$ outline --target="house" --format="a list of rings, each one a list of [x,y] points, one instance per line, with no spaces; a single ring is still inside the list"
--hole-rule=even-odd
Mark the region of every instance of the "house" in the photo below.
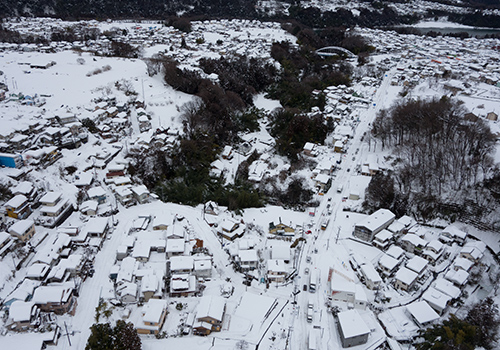
[[[201,278],[211,278],[212,274],[212,262],[211,258],[207,257],[205,258],[195,258],[194,263],[194,273],[196,277]]]
[[[406,263],[406,267],[412,271],[413,271],[419,275],[419,277],[423,275],[425,271],[428,264],[427,260],[419,256],[415,256]]]
[[[354,308],[364,310],[368,304],[368,300],[365,292],[362,286],[354,282],[354,273],[346,266],[337,264],[335,268],[330,269],[329,274],[329,284],[331,295],[330,297],[332,301],[343,303],[346,303],[349,308]]]
[[[34,263],[28,268],[25,279],[26,278],[30,278],[29,279],[40,281],[44,281],[51,269],[50,265],[48,265],[44,263]]]
[[[384,229],[375,235],[373,239],[372,244],[376,247],[382,250],[383,250],[389,245],[392,240],[393,236],[392,232],[391,232],[386,229]]]
[[[37,288],[34,292],[32,301],[39,306],[40,310],[46,312],[53,312],[59,315],[70,312],[74,313],[76,306],[76,299],[73,293],[73,287],[70,283],[67,283],[60,285],[42,286]]]
[[[486,118],[487,120],[496,121],[498,120],[498,115],[494,112],[489,112],[486,116]]]
[[[240,223],[232,219],[225,219],[219,224],[218,231],[219,235],[228,240],[233,241],[234,239],[242,237],[245,231],[245,229],[244,225],[240,225]]]
[[[401,267],[397,272],[395,276],[395,288],[398,289],[403,290],[408,292],[414,285],[418,277],[417,273],[405,267]]]
[[[453,264],[453,268],[455,271],[462,270],[468,272],[470,269],[474,264],[474,262],[466,258],[461,257],[457,257],[454,262]]]
[[[198,322],[193,325],[194,334],[199,335],[207,335],[214,331],[218,332],[221,330],[225,312],[226,308],[226,304],[224,298],[219,296],[203,296],[197,308],[196,321]]]
[[[223,159],[231,160],[233,157],[232,151],[232,147],[228,145],[226,145],[221,155]]]
[[[142,313],[142,318],[140,323],[136,325],[137,333],[142,334],[158,334],[161,330],[165,321],[167,314],[167,307],[168,303],[167,300],[159,299],[151,299],[143,306]]]
[[[35,198],[37,194],[37,190],[36,189],[31,182],[27,181],[24,181],[20,182],[11,190],[14,195],[23,195],[31,200]]]
[[[96,187],[94,187],[87,190],[88,199],[97,201],[99,205],[100,204],[105,203],[107,198],[106,191],[100,186]]]
[[[96,217],[98,218],[93,218],[89,220],[89,221],[84,229],[88,236],[93,237],[104,237],[108,231],[109,229],[109,222],[108,218],[104,217]]]
[[[386,254],[394,258],[395,259],[400,260],[403,255],[404,255],[404,251],[401,247],[394,245],[393,245],[389,247],[389,248],[386,252]]]
[[[460,287],[466,284],[469,277],[469,273],[468,272],[461,269],[457,270],[451,269],[445,274],[445,279],[453,283],[457,286]]]
[[[426,327],[433,322],[439,319],[439,315],[432,309],[426,301],[419,301],[406,305],[406,309],[418,326],[422,327],[420,328]]]
[[[172,220],[164,216],[160,216],[162,217],[155,217],[153,221],[152,228],[154,230],[167,230],[170,222]]]
[[[438,314],[442,315],[452,298],[446,294],[438,290],[433,287],[429,287],[422,296],[422,299],[428,303]]]
[[[10,235],[6,232],[0,232],[0,257],[3,257],[10,249],[14,243],[13,239],[11,239],[11,235]]]
[[[421,254],[423,251],[428,242],[417,235],[412,233],[409,233],[400,238],[400,243],[404,250],[411,254]]]
[[[85,201],[80,204],[80,212],[85,215],[91,216],[95,216],[97,212],[98,206],[98,202],[93,200],[87,200],[89,201]]]
[[[350,347],[359,345],[364,344],[368,341],[368,337],[371,333],[370,329],[366,324],[362,318],[357,310],[350,310],[348,311],[339,312],[337,316],[338,320],[338,328],[341,341],[343,348]]]
[[[442,231],[439,237],[439,240],[443,242],[443,243],[450,244],[454,241],[458,243],[459,244],[464,244],[467,236],[467,234],[454,225],[449,225]]]
[[[236,258],[236,261],[238,265],[242,271],[248,271],[256,269],[258,266],[259,258],[256,250],[250,249],[252,250],[240,250]]]
[[[31,209],[27,197],[22,194],[18,194],[11,198],[5,205],[7,216],[18,219],[26,219],[31,213]]]
[[[321,193],[324,192],[327,186],[331,179],[329,175],[325,174],[319,174],[312,180],[314,181],[314,185],[318,191],[319,192]]]
[[[125,187],[121,186],[114,189],[115,194],[116,198],[123,206],[128,207],[134,204],[134,196],[132,191],[127,187]]]
[[[128,304],[137,302],[138,288],[138,284],[129,282],[125,282],[116,287],[116,291],[118,295],[121,302],[124,303]]]
[[[380,269],[385,276],[389,276],[393,274],[400,262],[400,261],[387,254],[383,254],[379,260],[378,265]]]
[[[382,280],[380,276],[373,266],[374,265],[368,264],[364,264],[360,266],[360,271],[362,275],[364,278],[364,282],[368,288],[372,290],[379,289],[382,283]]]
[[[169,293],[170,297],[185,297],[195,295],[198,291],[198,287],[197,283],[196,276],[187,274],[179,274],[177,275],[172,275],[170,281],[170,289]]]
[[[149,191],[145,185],[138,185],[140,186],[135,186],[131,187],[131,190],[136,201],[140,203],[141,204],[147,203],[149,201],[150,197],[150,193]]]
[[[212,201],[208,201],[204,206],[204,213],[206,214],[215,215],[219,215],[219,211],[220,212],[218,204]]]
[[[72,207],[70,204],[68,199],[63,199],[62,193],[56,192],[47,192],[39,201],[41,205],[40,212],[41,216],[42,224],[46,226],[52,227],[60,223],[65,217],[71,213]]]
[[[435,280],[434,287],[437,290],[447,295],[453,299],[454,299],[458,298],[461,294],[461,292],[460,288],[456,287],[453,283],[443,278],[439,278]]]
[[[308,142],[304,145],[303,149],[303,153],[308,156],[315,157],[318,155],[317,147],[316,144],[309,142]]]
[[[191,256],[172,256],[169,260],[170,272],[173,274],[188,274],[192,272],[193,272],[194,266],[194,258]]]
[[[371,242],[374,236],[381,231],[389,226],[395,219],[395,215],[390,211],[386,209],[379,209],[359,223],[355,225],[355,228],[353,234],[355,237],[365,241]]]
[[[426,248],[422,254],[424,258],[425,258],[430,262],[434,264],[437,261],[444,251],[444,245],[439,240],[435,239],[434,239],[427,244]]]
[[[29,329],[39,325],[39,319],[40,311],[38,307],[32,302],[26,302],[18,300],[12,303],[9,308],[9,315],[7,323],[10,329],[13,329],[17,331],[25,331]]]
[[[272,243],[274,244],[270,247],[270,251],[271,259],[276,259],[283,260],[287,265],[290,261],[292,256],[291,254],[291,250],[289,244],[285,244]],[[240,248],[241,250],[241,245]]]
[[[267,262],[267,278],[269,282],[284,283],[288,272],[288,270],[284,260],[276,259],[269,259]]]
[[[181,255],[183,255],[185,251],[185,243],[184,239],[178,239],[168,238],[166,244],[166,249],[167,257],[170,258],[174,256]]]
[[[159,270],[147,270],[146,274],[141,278],[141,295],[140,300],[148,302],[151,298],[157,299],[161,299],[163,292],[162,284],[164,284],[163,279],[163,275],[164,275],[163,271]]]
[[[294,235],[295,231],[296,230],[292,227],[287,225],[280,222],[279,224],[275,225],[274,222],[270,222],[269,225],[269,233],[271,234],[284,235]]]
[[[9,234],[17,238],[23,242],[25,242],[32,238],[35,233],[35,226],[33,221],[31,220],[24,219],[16,222],[9,228]]]
[[[460,251],[460,257],[468,259],[474,263],[477,263],[483,257],[484,253],[486,250],[486,245],[484,242],[480,241],[469,241]]]

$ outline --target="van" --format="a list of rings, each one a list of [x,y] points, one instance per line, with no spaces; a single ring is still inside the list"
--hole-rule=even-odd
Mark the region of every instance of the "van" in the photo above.
[[[310,301],[307,308],[307,321],[308,323],[312,323],[313,319],[314,311],[314,306]]]
[[[341,193],[343,189],[343,185],[339,184],[341,185],[338,185],[337,190],[338,193]]]

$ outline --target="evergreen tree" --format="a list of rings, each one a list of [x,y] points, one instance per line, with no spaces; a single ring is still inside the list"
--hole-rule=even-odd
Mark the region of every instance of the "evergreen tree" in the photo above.
[[[114,328],[108,323],[97,323],[91,326],[91,335],[89,336],[85,350],[142,350],[142,344],[137,332],[132,323],[127,323],[121,320],[119,320]]]

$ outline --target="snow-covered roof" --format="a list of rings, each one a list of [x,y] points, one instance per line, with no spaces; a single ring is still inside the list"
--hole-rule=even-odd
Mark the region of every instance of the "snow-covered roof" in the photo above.
[[[170,268],[172,271],[187,270],[192,270],[194,265],[194,260],[192,256],[174,256],[169,259],[170,263]]]
[[[365,227],[371,231],[375,231],[395,218],[395,214],[393,214],[390,210],[386,209],[380,209],[375,212],[356,225],[357,226]]]
[[[342,330],[342,333],[345,339],[351,338],[371,333],[370,329],[364,321],[357,310],[353,309],[353,310],[344,311],[338,313],[338,317],[339,325]]]
[[[405,267],[401,267],[397,272],[395,276],[396,279],[406,284],[406,285],[410,285],[417,279],[418,275],[418,274],[413,271],[412,271]]]
[[[96,218],[90,219],[85,228],[86,232],[90,233],[91,234],[97,234],[102,235],[105,231],[109,224],[108,219],[109,218],[103,217],[100,217]]]
[[[451,299],[451,297],[444,293],[430,286],[422,296],[422,299],[426,301],[438,311],[442,310],[441,311],[445,309],[448,303]]]
[[[47,192],[41,199],[40,197],[40,202],[45,204],[52,204],[56,202],[62,197],[62,193],[58,192]]]
[[[207,317],[212,318],[216,320],[221,322],[224,314],[225,306],[225,301],[223,297],[211,295],[203,296],[200,301],[197,308],[197,313],[196,318],[198,319]]]
[[[445,274],[445,278],[450,281],[458,285],[462,285],[465,284],[469,276],[469,273],[461,269],[456,271],[452,269],[451,269]]]
[[[396,259],[398,259],[404,254],[404,250],[400,247],[395,245],[393,245],[389,247],[389,248],[386,252],[386,254]]]
[[[91,198],[106,196],[106,191],[100,186],[96,187],[94,187],[89,189],[87,192],[88,196]]]
[[[381,283],[382,281],[381,277],[380,276],[373,266],[374,265],[369,264],[365,264],[360,267],[360,268],[363,274],[366,278],[374,283]]]
[[[22,235],[28,231],[34,224],[33,220],[26,219],[15,222],[9,229],[9,233],[14,234]]]
[[[393,234],[389,231],[386,228],[375,235],[375,238],[380,241],[383,242],[392,238]]]
[[[406,267],[411,270],[419,274],[426,268],[428,264],[427,260],[419,256],[415,256],[407,262]]]
[[[162,315],[164,311],[167,307],[167,300],[161,299],[155,299],[151,298],[143,307],[143,321],[151,323],[159,323]]]
[[[195,271],[199,271],[210,270],[212,267],[212,262],[210,258],[205,258],[201,259],[196,259],[194,262],[194,269]]]
[[[267,270],[272,272],[281,273],[286,273],[288,270],[284,261],[285,260],[275,259],[269,259],[267,262]]]
[[[427,302],[423,301],[414,302],[406,306],[408,311],[415,319],[420,325],[424,325],[435,320],[439,319],[439,315],[431,308]]]
[[[42,286],[37,288],[34,293],[32,301],[36,304],[59,303],[66,303],[72,294],[72,287],[68,286],[58,285],[52,286]]]
[[[427,241],[412,233],[408,233],[401,238],[401,241],[410,243],[414,246],[418,247],[419,246],[425,247],[427,243]]]
[[[27,202],[27,198],[22,194],[18,194],[10,199],[6,204],[5,202],[5,207],[16,208],[20,207],[21,206],[25,203]]]
[[[461,239],[465,239],[467,235],[467,233],[459,229],[454,225],[448,225],[442,232],[442,234],[447,236],[459,238]]]
[[[168,240],[167,238],[166,248],[166,252],[173,253],[183,253],[185,249],[185,244],[184,239],[175,239],[169,238]]]
[[[399,260],[396,259],[389,255],[385,254],[383,254],[379,260],[379,265],[391,271],[399,264]]]
[[[474,263],[468,259],[460,257],[457,257],[454,262],[453,264],[455,268],[459,268],[463,270],[468,271],[472,267]]]
[[[458,298],[462,291],[451,282],[443,278],[439,278],[435,280],[434,288],[437,290],[442,292],[446,294],[452,298]]]
[[[252,250],[243,250],[238,252],[238,256],[239,256],[241,262],[254,262],[259,260],[256,250],[250,249]]]
[[[16,193],[23,194],[25,195],[30,193],[33,189],[33,185],[32,183],[27,181],[24,181],[19,183],[12,189],[12,193]]]
[[[12,303],[9,309],[9,317],[11,318],[13,322],[20,322],[27,321],[31,320],[32,310],[35,304],[32,302],[26,302],[18,300]]]

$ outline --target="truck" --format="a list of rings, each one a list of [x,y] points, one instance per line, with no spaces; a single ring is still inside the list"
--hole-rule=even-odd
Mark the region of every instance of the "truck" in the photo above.
[[[317,268],[315,268],[310,272],[309,279],[309,290],[311,293],[315,293],[318,285],[319,271]]]
[[[326,230],[326,229],[328,225],[330,220],[329,219],[325,219],[322,223],[321,226],[321,230]]]

